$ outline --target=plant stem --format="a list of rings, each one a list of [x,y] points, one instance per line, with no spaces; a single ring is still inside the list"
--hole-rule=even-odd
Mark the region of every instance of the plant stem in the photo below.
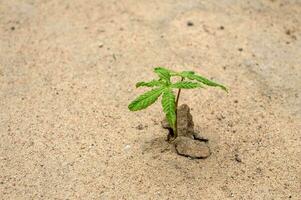
[[[174,137],[175,139],[178,135],[177,129],[178,115],[177,113],[178,109],[178,104],[181,91],[181,89],[178,89],[178,91],[175,105],[176,107],[176,119],[175,126]],[[182,82],[184,79],[184,77],[182,77],[181,80]]]

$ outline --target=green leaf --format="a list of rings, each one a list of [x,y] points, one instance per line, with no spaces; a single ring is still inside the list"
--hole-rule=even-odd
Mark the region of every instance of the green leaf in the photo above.
[[[172,88],[187,89],[191,89],[201,87],[203,87],[200,83],[187,81],[180,81],[178,82],[177,82],[173,84],[172,83]]]
[[[183,73],[186,74],[184,73],[189,74],[195,74],[195,72],[193,71],[185,71],[181,72]]]
[[[170,82],[171,72],[171,71],[165,68],[161,67],[158,67],[154,69],[154,72],[157,73],[160,78],[160,79],[167,80],[165,81]]]
[[[164,87],[160,87],[147,92],[141,95],[129,104],[128,108],[132,111],[136,111],[144,109],[153,104],[158,98],[162,93],[165,88]]]
[[[158,80],[153,80],[149,82],[139,82],[136,84],[136,88],[143,86],[150,87],[159,86],[163,84]]]
[[[179,74],[179,75],[185,78],[187,78],[191,80],[196,80],[206,85],[215,87],[219,87],[225,91],[228,92],[226,87],[220,84],[210,80],[206,78],[201,76],[194,73],[191,73],[191,71],[184,71],[180,73]]]
[[[164,90],[161,103],[162,103],[163,110],[166,115],[166,117],[171,127],[175,130],[176,118],[176,113],[175,100],[175,96],[170,88],[165,90]]]

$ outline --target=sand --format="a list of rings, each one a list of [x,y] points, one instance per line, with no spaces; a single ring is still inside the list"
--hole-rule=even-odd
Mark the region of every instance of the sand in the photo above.
[[[301,29],[301,1],[295,0],[230,0],[226,1],[204,0],[165,0],[146,1],[82,0],[66,1],[0,0],[0,199],[175,199],[210,199],[266,200],[301,199]],[[212,156],[206,159],[194,160],[177,155],[165,142],[167,131],[161,127],[160,122],[164,116],[159,102],[142,112],[130,112],[127,108],[128,102],[147,89],[134,89],[135,82],[155,78],[152,68],[161,65],[174,70],[192,70],[227,85],[230,89],[229,94],[214,88],[184,91],[179,102],[186,103],[192,108],[195,126],[203,136],[208,138]]]

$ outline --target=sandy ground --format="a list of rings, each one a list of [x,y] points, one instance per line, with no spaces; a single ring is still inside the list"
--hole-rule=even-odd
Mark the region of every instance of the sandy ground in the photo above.
[[[211,199],[263,199],[268,200],[301,199],[301,49],[301,1],[295,0],[229,0],[225,1],[201,0],[176,0],[136,1],[86,0],[68,1],[0,0],[0,195],[0,199]],[[159,102],[143,112],[128,112],[127,104],[145,89],[134,89],[136,81],[149,80],[155,77],[152,71],[153,66],[164,66],[177,70],[193,70],[227,85],[231,89],[229,94],[213,88],[184,92],[181,101],[190,105],[197,129],[208,138],[212,154],[207,160],[192,160],[179,156],[164,142],[167,132],[159,126],[163,115]]]

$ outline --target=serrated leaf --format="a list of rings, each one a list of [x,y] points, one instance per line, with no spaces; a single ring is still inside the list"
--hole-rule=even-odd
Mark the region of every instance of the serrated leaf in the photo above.
[[[159,88],[157,88],[147,92],[143,94],[138,97],[133,101],[129,104],[128,108],[132,111],[136,111],[144,109],[153,104],[158,98],[162,93],[165,88],[163,87]]]
[[[175,100],[175,96],[172,91],[171,89],[168,89],[164,90],[161,103],[162,103],[163,110],[166,115],[166,119],[167,119],[171,127],[175,130],[176,118],[176,113]]]
[[[196,80],[206,85],[215,87],[219,87],[225,91],[227,92],[227,88],[224,86],[220,84],[210,80],[206,78],[201,76],[194,73],[191,73],[191,71],[184,71],[179,74],[179,75],[185,78],[187,78],[191,80]]]
[[[201,87],[203,87],[200,83],[187,81],[180,81],[178,82],[177,82],[173,84],[172,83],[172,88],[185,89],[191,89]]]
[[[158,67],[154,69],[154,72],[157,73],[160,78],[160,79],[167,80],[165,81],[170,82],[171,72],[171,71],[165,68],[161,67]]]
[[[153,80],[149,82],[139,82],[136,84],[136,88],[143,86],[150,87],[159,86],[163,84],[158,80]]]

